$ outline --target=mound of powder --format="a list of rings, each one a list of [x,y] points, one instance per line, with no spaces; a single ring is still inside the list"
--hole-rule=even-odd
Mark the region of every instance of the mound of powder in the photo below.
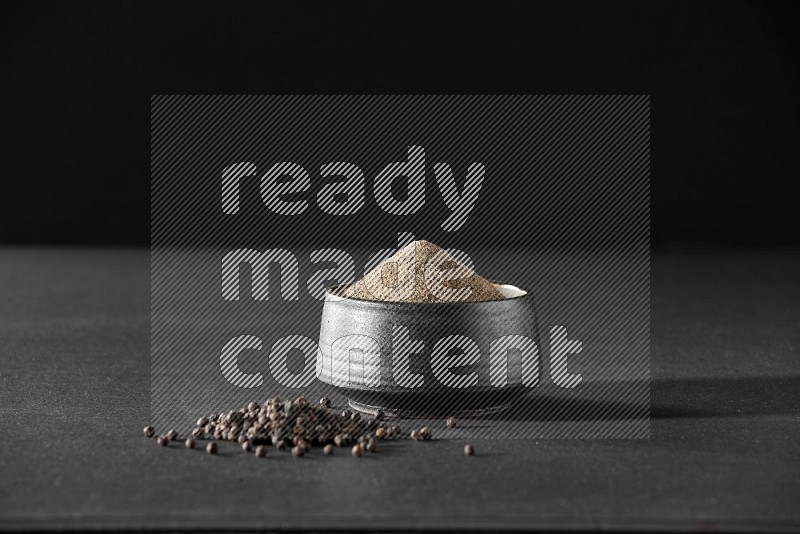
[[[343,296],[368,300],[406,302],[448,302],[463,301],[467,302],[500,300],[505,298],[493,283],[479,276],[444,250],[428,241],[420,240],[411,243],[380,263],[360,280],[345,290]]]

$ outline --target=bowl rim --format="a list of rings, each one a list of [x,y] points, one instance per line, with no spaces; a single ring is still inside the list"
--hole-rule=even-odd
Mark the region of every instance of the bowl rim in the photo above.
[[[372,304],[381,306],[390,305],[409,307],[428,306],[432,307],[453,306],[481,305],[494,304],[510,301],[515,301],[528,298],[531,298],[531,291],[526,287],[495,280],[487,279],[490,283],[500,286],[510,286],[516,289],[525,292],[523,294],[498,300],[472,301],[421,302],[393,301],[386,301],[346,297],[339,294],[335,293],[345,287],[354,284],[338,284],[325,287],[325,302],[328,302],[328,295],[335,297],[331,302],[344,301]]]

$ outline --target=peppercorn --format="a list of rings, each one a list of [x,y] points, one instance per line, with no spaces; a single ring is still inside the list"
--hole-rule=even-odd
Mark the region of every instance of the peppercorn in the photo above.
[[[328,409],[331,405],[331,399],[325,396],[324,396],[320,399],[319,404],[323,407]]]
[[[218,450],[217,444],[214,442],[212,442],[208,444],[206,448],[206,452],[209,454],[217,454]]]
[[[378,452],[378,449],[377,442],[376,438],[372,437],[367,442],[366,448],[368,452],[374,453]]]
[[[158,445],[163,446],[168,446],[170,440],[165,436],[162,435],[157,438],[157,441]]]
[[[419,440],[419,434],[418,430],[414,429],[413,431],[412,429],[410,436],[412,440],[417,441]]]
[[[352,447],[351,452],[354,457],[358,457],[362,456],[363,452],[362,448],[360,444],[357,444]]]
[[[198,427],[202,427],[208,424],[209,421],[207,417],[203,416],[198,419],[197,424]]]
[[[244,434],[240,434],[237,439],[237,440],[239,444],[244,444],[246,441],[247,443],[247,436]]]
[[[299,445],[297,445],[292,448],[291,452],[293,457],[300,457],[304,456],[305,452],[305,448]]]
[[[155,434],[154,428],[153,427],[148,425],[143,428],[143,432],[145,437],[150,438]]]
[[[348,409],[346,409],[341,412],[341,416],[346,419],[350,419],[352,415],[352,411]]]
[[[261,458],[265,457],[267,454],[267,447],[263,445],[260,445],[255,448],[255,456]],[[250,450],[249,447],[245,450]],[[249,442],[245,442],[248,443],[249,445]]]
[[[247,407],[248,411],[252,412],[258,409],[259,407],[258,403],[254,402],[250,402]]]
[[[169,430],[166,435],[167,439],[171,440],[175,440],[178,438],[178,434],[177,431],[173,430]]]
[[[247,440],[245,440],[241,442],[241,446],[244,451],[247,452],[251,451],[252,447],[251,442]]]
[[[455,417],[448,417],[446,420],[446,426],[449,428],[455,428],[457,425],[457,421]]]
[[[468,456],[473,456],[475,452],[474,448],[472,445],[468,444],[464,446],[464,454]]]
[[[352,421],[358,421],[362,418],[361,417],[360,413],[356,412],[352,412],[354,413],[351,413],[350,417]]]
[[[382,439],[386,436],[387,432],[385,428],[383,427],[379,427],[375,432],[375,437],[378,439]]]
[[[430,427],[426,426],[420,429],[418,434],[420,439],[423,440],[430,440],[432,437],[432,430]]]
[[[332,455],[334,451],[334,449],[333,445],[329,444],[328,444],[324,446],[323,453],[326,455]]]
[[[197,438],[199,438],[203,436],[204,432],[203,428],[199,427],[195,427],[192,432],[192,437]]]
[[[195,448],[195,440],[192,438],[188,438],[185,442],[185,447],[191,449]]]

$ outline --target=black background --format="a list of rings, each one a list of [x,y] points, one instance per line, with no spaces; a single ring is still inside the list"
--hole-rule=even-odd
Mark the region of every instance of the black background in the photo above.
[[[800,93],[797,62],[796,9],[789,3],[560,2],[514,3],[496,1],[482,4],[409,2],[261,3],[257,4],[110,2],[18,3],[1,7],[4,110],[3,177],[0,181],[0,243],[149,244],[149,104],[151,94],[352,93],[613,93],[652,94],[652,239],[655,246],[786,246],[798,243],[797,189],[800,137],[796,94]]]

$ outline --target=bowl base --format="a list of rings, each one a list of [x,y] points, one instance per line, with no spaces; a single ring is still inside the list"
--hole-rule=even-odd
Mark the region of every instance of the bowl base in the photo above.
[[[380,410],[390,417],[413,418],[433,418],[455,416],[480,417],[493,415],[502,411],[525,394],[525,389],[518,385],[499,389],[481,390],[389,391],[361,390],[349,388],[338,388],[338,392],[346,398],[350,406],[356,411],[372,415]]]
[[[357,411],[368,415],[373,416],[379,411],[383,411],[386,417],[391,418],[418,419],[422,419],[434,417],[440,417],[443,415],[435,412],[428,414],[411,409],[373,406],[356,401],[352,399],[348,399],[348,405],[353,409]],[[447,412],[448,416],[461,417],[482,417],[500,413],[506,409],[511,403],[506,401],[506,403],[494,406],[462,410],[451,410]]]

